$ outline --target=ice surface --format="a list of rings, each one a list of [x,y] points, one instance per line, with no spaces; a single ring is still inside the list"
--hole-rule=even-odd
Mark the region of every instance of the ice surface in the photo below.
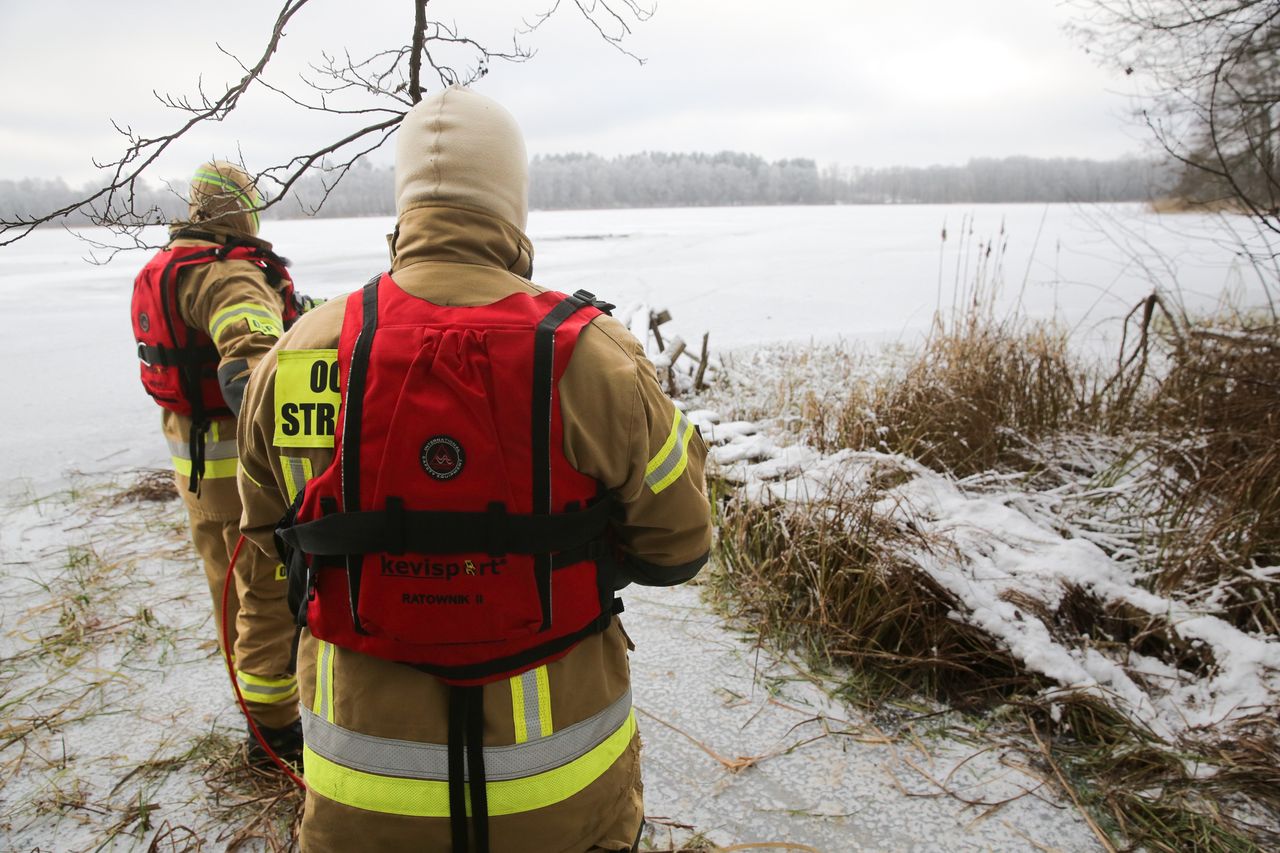
[[[672,327],[691,340],[708,330],[713,349],[743,348],[771,340],[911,340],[970,283],[977,241],[997,239],[1003,229],[1009,244],[1002,309],[1020,305],[1031,316],[1059,315],[1066,323],[1090,323],[1122,314],[1154,285],[1181,287],[1190,303],[1204,305],[1250,285],[1229,247],[1187,236],[1218,233],[1213,219],[1189,215],[1163,220],[1135,206],[981,205],[577,211],[532,212],[529,229],[536,251],[535,280],[568,293],[583,287],[623,307],[643,332],[650,307],[672,311]],[[0,356],[8,367],[0,383],[5,403],[0,421],[0,493],[14,493],[16,479],[51,488],[67,469],[98,470],[167,464],[156,408],[141,390],[127,317],[132,279],[147,257],[139,252],[122,253],[102,267],[83,263],[91,247],[61,229],[43,229],[0,251],[0,311],[7,320]],[[388,263],[385,240],[393,221],[374,219],[270,221],[262,234],[292,261],[300,290],[326,298],[355,289]],[[1148,258],[1158,251],[1170,257],[1182,280],[1152,282],[1129,252]],[[958,234],[961,217],[971,220],[971,238]],[[1131,243],[1131,249],[1115,245],[1122,229]],[[951,230],[947,244],[939,242],[944,223]]]

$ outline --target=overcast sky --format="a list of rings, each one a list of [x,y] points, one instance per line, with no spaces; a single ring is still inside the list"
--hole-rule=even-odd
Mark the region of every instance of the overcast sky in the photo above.
[[[1027,155],[1108,158],[1144,151],[1144,136],[1132,121],[1122,79],[1098,66],[1062,30],[1070,12],[1055,0],[660,0],[653,18],[635,26],[627,47],[647,60],[643,66],[605,45],[571,7],[522,41],[538,54],[524,65],[497,64],[477,88],[504,103],[521,121],[531,154],[588,151],[609,155],[649,150],[754,152],[767,158],[802,157],[847,165],[960,163],[977,156]],[[107,159],[121,149],[111,118],[144,134],[169,130],[180,117],[156,106],[151,90],[192,94],[201,78],[207,92],[240,74],[218,45],[250,60],[258,55],[280,2],[221,0],[217,3],[0,0],[0,178],[63,176],[75,184],[93,177],[92,158]],[[413,19],[409,0],[314,0],[293,21],[267,79],[287,84],[323,51],[361,56],[405,41]],[[160,164],[159,176],[182,175],[209,156],[237,157],[237,147],[250,166],[291,153],[326,129],[269,93],[258,92],[235,121],[202,128]],[[528,17],[555,0],[434,0],[430,12],[499,45]]]

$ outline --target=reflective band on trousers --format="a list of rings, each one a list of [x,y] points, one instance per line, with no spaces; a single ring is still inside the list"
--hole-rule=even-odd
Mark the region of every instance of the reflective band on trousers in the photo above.
[[[203,479],[215,479],[230,478],[236,476],[238,464],[238,460],[234,458],[228,459],[206,460],[205,465]],[[192,461],[188,459],[173,457],[171,461],[175,472],[182,476],[191,477]]]
[[[265,678],[237,670],[237,680],[242,694],[246,701],[262,704],[278,704],[293,698],[297,692],[297,681],[295,676],[288,676],[281,678]]]
[[[238,461],[237,443],[234,437],[216,440],[211,435],[205,444],[205,463],[204,478],[210,479],[235,477]],[[192,463],[188,442],[172,439],[167,439],[174,471],[183,476],[190,476]]]
[[[342,728],[304,707],[302,717],[304,730],[306,778],[310,790],[333,801],[370,811],[420,817],[449,817],[448,750],[445,745],[375,737]],[[486,788],[489,815],[525,812],[553,805],[583,790],[606,772],[625,751],[637,729],[629,691],[597,714],[559,732],[521,744],[484,748]]]
[[[549,736],[553,732],[550,699],[549,677],[546,665],[542,665],[509,679],[512,695],[513,717],[516,743],[523,743],[529,740]]]
[[[206,440],[205,445],[205,461],[228,459],[234,460],[238,457],[237,448],[237,443],[234,437],[226,440]],[[190,461],[191,457],[188,442],[168,438],[167,441],[172,458]]]

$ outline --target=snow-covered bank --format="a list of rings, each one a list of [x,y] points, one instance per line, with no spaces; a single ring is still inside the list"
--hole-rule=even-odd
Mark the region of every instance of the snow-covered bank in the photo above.
[[[799,445],[784,446],[756,426],[740,422],[718,424],[715,413],[703,410],[689,413],[712,443],[720,475],[743,486],[745,498],[819,504],[830,495],[866,489],[895,471],[903,482],[879,492],[878,510],[952,546],[905,555],[964,605],[954,616],[998,639],[1027,669],[1069,689],[1096,693],[1162,738],[1171,739],[1194,730],[1214,731],[1280,706],[1280,637],[1244,632],[1206,611],[1203,604],[1148,592],[1136,562],[1109,555],[1095,540],[1115,536],[1117,528],[1088,502],[1098,487],[1088,482],[1096,473],[1076,459],[1079,481],[1043,491],[1019,485],[1018,478],[985,477],[958,482],[897,454],[842,450],[827,456]],[[1169,630],[1215,662],[1210,674],[1199,677],[1162,661],[1134,653],[1131,649],[1065,641],[1033,612],[1014,603],[1021,596],[1055,610],[1072,587],[1093,594],[1104,604],[1124,604],[1167,622]],[[1108,486],[1113,491],[1134,487],[1133,481]]]

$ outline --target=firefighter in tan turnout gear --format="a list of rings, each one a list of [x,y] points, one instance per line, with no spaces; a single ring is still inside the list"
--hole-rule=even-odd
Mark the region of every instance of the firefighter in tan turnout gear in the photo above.
[[[297,314],[298,304],[283,260],[273,253],[270,244],[257,238],[259,198],[248,175],[230,163],[212,161],[197,168],[191,184],[189,221],[172,225],[169,245],[149,262],[135,281],[132,311],[143,385],[163,408],[162,429],[170,449],[177,488],[188,514],[193,544],[204,565],[221,646],[233,650],[237,679],[252,716],[278,753],[300,758],[301,736],[291,644],[295,631],[285,600],[286,584],[280,563],[252,547],[244,548],[236,567],[236,581],[228,596],[228,636],[222,637],[222,599],[228,565],[238,539],[241,507],[235,479],[237,465],[236,418],[251,369],[262,359]],[[251,760],[262,761],[266,755],[251,734],[248,739]]]
[[[397,221],[390,272],[306,315],[263,360],[249,382],[239,426],[244,533],[267,554],[282,550],[303,629],[298,656],[308,790],[300,839],[306,851],[621,851],[634,849],[643,823],[640,746],[631,698],[628,645],[613,592],[632,582],[660,586],[686,582],[706,563],[710,541],[710,514],[703,478],[705,447],[688,421],[662,392],[639,343],[587,292],[566,297],[530,284],[533,250],[526,236],[527,160],[519,128],[502,106],[465,88],[451,87],[412,108],[399,131],[396,156]]]

